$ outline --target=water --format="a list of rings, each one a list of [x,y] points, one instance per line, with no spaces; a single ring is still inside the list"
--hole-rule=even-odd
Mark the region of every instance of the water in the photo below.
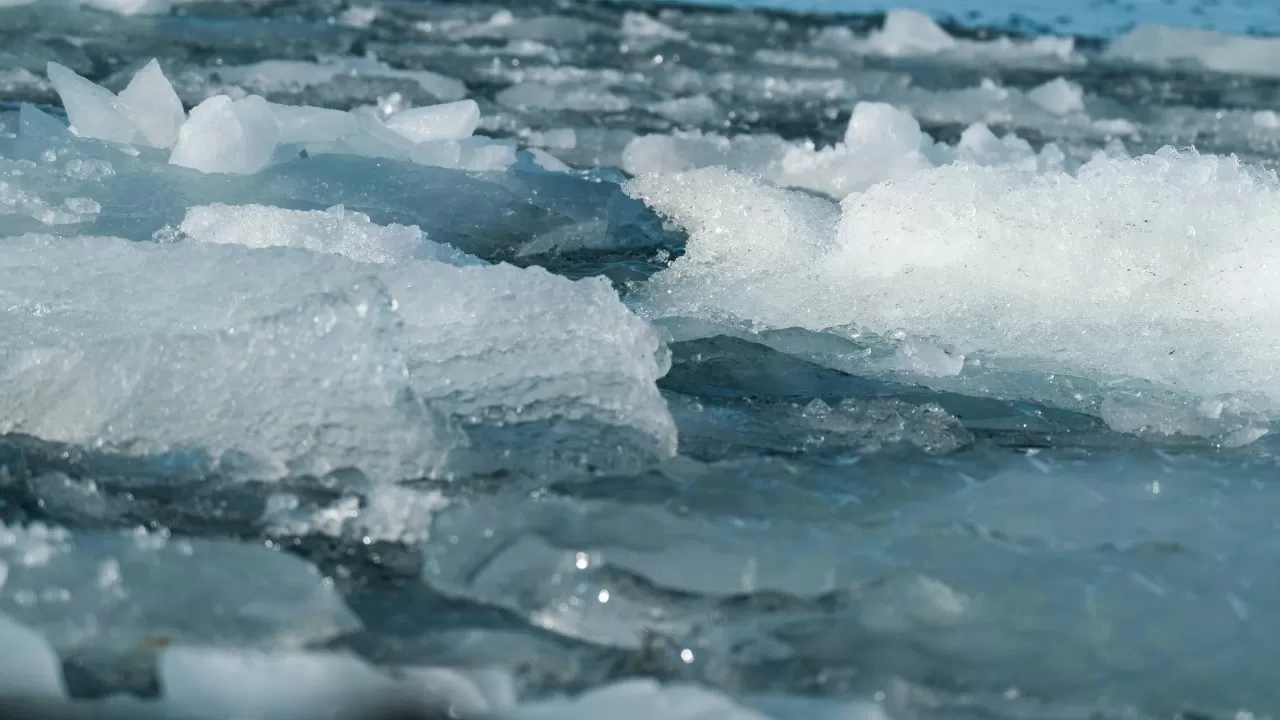
[[[444,703],[466,718],[1250,718],[1280,714],[1275,580],[1280,297],[1276,292],[1280,41],[1267,38],[1280,11],[1261,3],[920,5],[952,23],[865,3],[792,4],[759,12],[706,7],[544,2],[206,3],[36,3],[0,7],[0,637],[32,661],[0,668],[0,695],[23,694],[109,717],[295,717],[362,712],[369,702]]]

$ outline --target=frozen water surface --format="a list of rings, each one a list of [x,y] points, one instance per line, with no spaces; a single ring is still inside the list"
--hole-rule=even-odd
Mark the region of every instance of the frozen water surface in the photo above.
[[[0,708],[15,697],[99,718],[362,717],[376,705],[412,705],[462,719],[686,718],[690,720],[1223,719],[1278,717],[1277,471],[1280,166],[1279,14],[1265,2],[997,3],[738,2],[739,7],[543,2],[0,1],[0,650]]]

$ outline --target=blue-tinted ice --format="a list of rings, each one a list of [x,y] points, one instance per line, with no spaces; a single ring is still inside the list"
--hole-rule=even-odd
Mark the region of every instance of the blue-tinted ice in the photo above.
[[[1274,422],[1280,419],[1277,78],[1280,40],[1229,33],[1274,22],[1267,10],[1170,8],[1163,17],[1120,6],[1109,13],[1005,3],[963,12],[937,6],[850,17],[594,3],[315,2],[265,6],[230,0],[0,0],[0,648],[0,691],[113,717],[306,718],[408,701],[471,719],[1254,718],[1280,714]]]

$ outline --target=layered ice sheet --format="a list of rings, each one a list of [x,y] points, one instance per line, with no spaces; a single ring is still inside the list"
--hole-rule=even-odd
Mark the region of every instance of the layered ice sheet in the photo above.
[[[1103,413],[1117,428],[1232,436],[1227,442],[1248,442],[1264,431],[1249,412],[1275,413],[1280,406],[1280,381],[1269,360],[1280,348],[1270,328],[1280,310],[1267,269],[1277,262],[1272,235],[1279,184],[1274,174],[1225,158],[1171,150],[1137,158],[1097,158],[1076,175],[964,164],[927,170],[850,195],[839,207],[718,169],[640,177],[630,185],[634,192],[691,233],[686,254],[638,290],[637,303],[653,316],[698,318],[765,329],[831,330],[852,338],[868,332],[898,346],[897,369],[918,376],[978,378],[1015,359],[1026,372],[1010,384],[974,379],[970,388],[1050,399]],[[1162,413],[1163,392],[1191,397]],[[867,365],[850,347],[848,366]]]
[[[976,697],[1013,688],[1032,705],[1050,694],[1063,704],[1097,702],[1149,708],[1155,717],[1184,708],[1276,707],[1280,699],[1267,671],[1241,658],[1240,647],[1270,658],[1275,651],[1275,618],[1265,611],[1280,593],[1269,568],[1272,489],[1240,476],[1256,463],[1138,455],[1082,458],[1048,451],[982,471],[976,463],[960,474],[950,464],[867,467],[851,487],[848,474],[814,472],[783,482],[740,465],[731,488],[712,481],[647,485],[640,498],[584,490],[585,498],[473,497],[438,516],[424,566],[424,578],[441,589],[516,610],[544,629],[601,643],[641,648],[697,675],[757,691],[781,673],[799,682],[841,678],[855,688],[884,689],[890,676]]]
[[[6,569],[6,582],[0,590],[0,611],[36,631],[62,653],[101,651],[123,653],[147,652],[174,642],[249,648],[295,648],[361,627],[332,586],[310,564],[262,545],[210,540],[170,538],[167,533],[129,532],[73,532],[35,524],[28,526],[0,526],[0,561]],[[38,645],[32,645],[32,680],[42,671]],[[45,689],[57,689],[52,680],[42,680]]]
[[[340,243],[323,252],[191,242],[140,244],[112,238],[28,236],[4,239],[4,367],[0,377],[7,401],[0,415],[0,429],[132,455],[163,458],[231,474],[265,478],[356,469],[373,478],[388,480],[538,464],[538,458],[614,464],[673,453],[675,428],[654,383],[667,367],[666,351],[652,328],[628,312],[602,278],[571,282],[539,270],[412,261],[381,269],[333,253],[361,253],[396,231],[357,221],[356,235],[337,218],[321,214]],[[275,212],[275,236],[249,245],[321,243],[310,215]],[[197,236],[236,226],[247,209],[225,208],[191,215]]]

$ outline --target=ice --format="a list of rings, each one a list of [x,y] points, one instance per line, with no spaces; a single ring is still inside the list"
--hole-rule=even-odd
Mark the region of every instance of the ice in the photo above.
[[[194,207],[188,210],[178,230],[198,243],[237,244],[249,247],[297,247],[319,252],[338,254],[356,261],[387,264],[417,258],[459,264],[479,262],[453,249],[430,241],[418,227],[397,225],[381,226],[373,223],[367,215],[337,206],[324,211],[299,211],[259,205],[231,206],[218,204]]]
[[[626,11],[622,16],[620,30],[623,35],[633,38],[641,38],[665,40],[688,40],[688,33],[681,32],[642,12]]]
[[[649,106],[649,110],[661,116],[685,125],[696,126],[711,122],[723,115],[722,109],[708,96],[704,94],[683,98],[676,98],[655,103]]]
[[[127,87],[118,96],[52,61],[48,64],[48,74],[67,111],[72,130],[80,136],[124,144],[140,144],[163,148],[173,147],[178,135],[178,129],[185,120],[182,104],[157,63],[153,58],[134,77]]]
[[[717,166],[761,176],[776,185],[812,190],[837,199],[865,190],[877,183],[905,178],[925,169],[957,161],[985,165],[1017,165],[1041,170],[1062,167],[1063,154],[1054,144],[1046,144],[1039,153],[1014,135],[998,138],[984,125],[976,124],[967,129],[956,147],[932,141],[911,113],[888,103],[866,101],[855,104],[842,144],[815,149],[811,145],[790,143],[772,135],[746,135],[730,138],[698,131],[636,137],[623,151],[622,167],[633,175],[680,171]]]
[[[125,102],[109,91],[87,80],[61,65],[50,61],[47,72],[66,109],[72,131],[83,137],[98,139],[125,144],[141,144],[145,138],[130,117]]]
[[[371,114],[349,113],[322,108],[273,104],[253,95],[236,101],[220,94],[198,105],[180,132],[170,163],[210,173],[255,174],[273,162],[282,148],[298,148],[306,154],[346,154],[409,160],[420,164],[480,171],[499,171],[515,163],[513,143],[471,136],[478,118],[478,109],[474,101],[403,110],[389,117],[386,125]]]
[[[567,84],[554,84],[530,81],[513,85],[499,92],[496,98],[501,104],[524,110],[555,110],[562,109],[583,112],[594,112],[613,113],[625,111],[631,107],[631,102],[623,97],[603,89],[584,87]]]
[[[1029,99],[1055,115],[1067,115],[1084,111],[1083,90],[1080,85],[1060,77],[1032,89],[1028,94]]]
[[[311,565],[260,544],[244,544],[220,540],[180,539],[139,529],[133,532],[73,532],[35,524],[27,526],[0,526],[0,556],[7,571],[6,583],[0,590],[0,610],[35,630],[63,654],[89,650],[132,653],[170,643],[205,643],[220,647],[295,648],[361,627],[332,587]]]
[[[198,105],[178,131],[178,138],[169,162],[208,173],[253,174],[290,157],[330,154],[353,155],[411,161],[421,164],[483,172],[500,171],[516,163],[514,143],[472,136],[480,120],[478,104],[469,100],[418,108],[399,109],[384,115],[380,107],[366,107],[350,112],[317,107],[273,104],[256,95],[233,99],[227,95],[214,95]],[[333,69],[304,63],[303,72]]]
[[[100,212],[101,206],[90,199],[82,198],[67,198],[61,206],[55,205],[17,184],[0,180],[0,218],[7,216],[24,216],[29,217],[44,225],[49,226],[78,224],[90,220]]]
[[[941,55],[972,61],[997,59],[1044,60],[1075,65],[1081,61],[1075,51],[1073,38],[1042,35],[1026,41],[1015,41],[1005,36],[987,41],[958,39],[952,36],[928,15],[913,9],[891,9],[886,13],[884,25],[865,38],[858,37],[848,27],[828,26],[817,33],[813,41],[816,47],[891,57],[915,57]]]
[[[216,96],[203,102],[192,110],[189,118],[181,128],[169,163],[205,172],[252,174],[269,165],[278,140],[278,127],[276,117],[266,101],[256,95],[234,101],[226,96]]]
[[[250,65],[219,67],[217,73],[228,82],[242,86],[250,91],[263,94],[302,89],[327,83],[341,77],[366,78],[382,78],[412,82],[422,90],[442,101],[461,100],[466,94],[466,86],[457,80],[430,71],[396,69],[372,57],[357,58],[336,56],[322,56],[319,62],[296,60],[268,60]]]
[[[1280,58],[1280,41],[1274,38],[1224,34],[1218,31],[1157,25],[1142,25],[1109,43],[1105,52],[1108,57],[1146,64],[1163,64],[1192,63],[1214,71],[1247,75],[1275,76]]]
[[[0,645],[5,648],[0,665],[0,697],[9,696],[63,698],[67,695],[61,664],[53,649],[46,640],[37,633],[0,611]]]
[[[955,48],[958,43],[929,16],[913,10],[900,9],[887,12],[883,28],[870,34],[868,43],[869,48],[881,54],[894,56],[928,54]]]
[[[429,537],[431,522],[436,512],[449,503],[439,491],[422,491],[396,486],[375,486],[362,496],[347,496],[323,508],[306,507],[298,496],[290,493],[278,493],[271,496],[264,511],[263,521],[272,536],[300,536],[317,535],[373,542],[392,542],[406,544],[419,544]]]
[[[161,148],[172,148],[178,139],[180,129],[186,119],[184,108],[172,86],[164,75],[157,61],[153,59],[137,73],[129,84],[119,95],[124,111],[149,144]]]
[[[380,16],[380,10],[375,6],[362,6],[354,5],[347,8],[340,13],[337,18],[339,23],[347,27],[358,28],[368,28]]]
[[[1180,707],[1272,707],[1278,696],[1265,671],[1240,662],[1237,642],[1269,655],[1275,618],[1256,613],[1280,595],[1280,586],[1265,571],[1275,540],[1259,540],[1274,523],[1269,510],[1273,489],[1236,474],[1255,462],[1111,453],[1082,458],[1078,454],[1042,451],[996,466],[912,465],[862,466],[866,483],[850,489],[847,472],[775,482],[776,473],[755,473],[756,460],[702,476],[681,470],[699,489],[651,489],[639,500],[600,492],[588,500],[510,493],[451,505],[436,519],[423,576],[438,587],[523,613],[535,624],[563,635],[672,655],[670,663],[714,675],[728,663],[756,669],[741,677],[746,687],[811,658],[815,677],[860,677],[860,686],[882,689],[888,676],[925,684],[948,668],[963,666],[963,693],[1003,692],[1013,686],[1032,699],[1052,691],[1059,702],[1091,702],[1100,695],[1160,711]]]
[[[387,127],[415,143],[420,143],[432,140],[457,140],[472,137],[480,121],[480,113],[478,105],[472,100],[463,100],[456,102],[426,107],[405,109],[392,115],[386,120]]]
[[[723,694],[694,686],[681,684],[662,685],[652,679],[633,679],[619,682],[590,691],[574,698],[554,699],[523,705],[499,716],[500,720],[559,720],[563,718],[615,718],[619,720],[647,720],[651,718],[662,718],[666,720],[770,720],[764,716],[738,705]]]
[[[159,672],[164,694],[160,702],[177,716],[194,719],[222,720],[233,717],[243,720],[305,720],[321,716],[360,716],[373,707],[412,702],[446,712],[449,717],[476,718],[505,708],[501,693],[486,697],[484,692],[492,683],[483,672],[469,672],[438,668],[399,668],[392,676],[347,653],[262,653],[177,646],[160,654]],[[501,679],[510,685],[509,676]]]
[[[174,456],[177,465],[264,479],[356,469],[372,479],[391,480],[513,466],[532,471],[588,463],[624,465],[674,453],[676,429],[654,383],[667,369],[666,351],[654,330],[623,307],[605,279],[570,282],[535,268],[455,266],[419,259],[379,270],[337,255],[274,247],[260,249],[191,242],[141,244],[104,238],[26,237],[4,240],[5,343],[0,384],[8,401],[0,410],[0,429],[142,457]],[[311,216],[261,209],[286,240],[304,235]],[[195,214],[197,219],[226,220],[221,211]],[[603,435],[615,440],[596,451]]]
[[[641,177],[631,184],[634,193],[687,228],[691,236],[685,256],[645,284],[640,304],[657,316],[690,316],[775,328],[857,328],[883,336],[898,332],[918,338],[937,338],[959,355],[977,353],[1034,363],[1049,373],[1077,373],[1107,384],[1127,377],[1155,384],[1146,394],[1159,400],[1159,389],[1202,399],[1255,392],[1265,398],[1255,410],[1273,414],[1280,406],[1280,379],[1264,359],[1280,350],[1269,328],[1280,305],[1264,278],[1273,251],[1268,232],[1279,187],[1275,176],[1232,159],[1168,150],[1134,159],[1100,157],[1081,169],[1078,177],[1004,167],[946,166],[873,187],[845,200],[838,230],[832,231],[835,208],[719,170]],[[1165,430],[1201,434],[1197,424],[1176,423]],[[1151,214],[1155,205],[1178,208],[1170,213]]]

